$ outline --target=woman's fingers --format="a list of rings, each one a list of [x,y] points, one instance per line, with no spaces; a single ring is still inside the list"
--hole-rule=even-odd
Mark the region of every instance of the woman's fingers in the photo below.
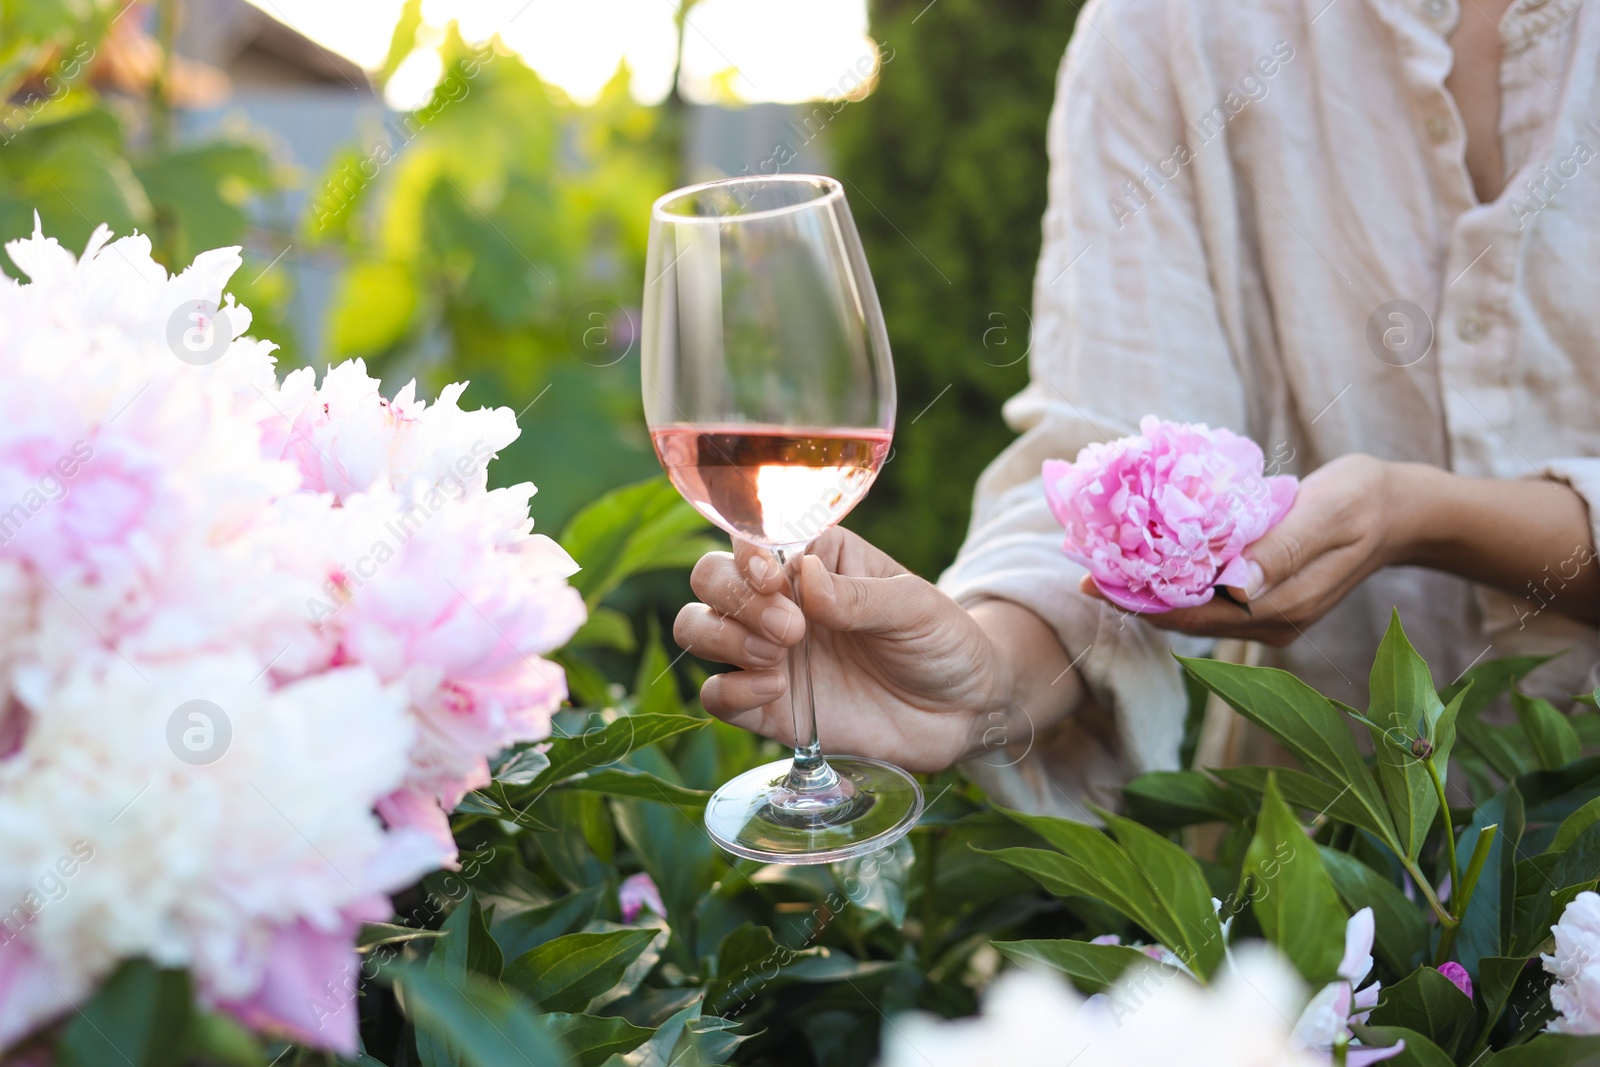
[[[780,594],[788,592],[788,583],[781,566],[767,550],[758,548],[744,541],[735,541],[734,559],[742,576],[754,591],[765,594]]]
[[[777,667],[786,657],[785,649],[762,633],[753,631],[733,617],[721,614],[704,604],[692,602],[681,609],[674,623],[673,636],[679,647],[705,660],[753,668]]]
[[[787,688],[787,681],[782,672],[775,670],[735,671],[711,676],[702,687],[701,701],[708,713],[729,724],[771,738],[785,744],[793,745],[793,728],[786,701],[780,700]]]
[[[748,575],[731,553],[717,552],[704,555],[691,572],[691,587],[706,607],[718,615],[736,620],[749,630],[784,646],[796,644],[804,631],[804,620],[798,607],[778,590],[784,588],[785,580],[780,573],[775,577]]]

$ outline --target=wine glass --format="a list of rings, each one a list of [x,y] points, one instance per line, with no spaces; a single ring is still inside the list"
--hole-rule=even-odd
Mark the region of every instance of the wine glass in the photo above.
[[[888,455],[896,409],[893,367],[881,311],[842,187],[830,177],[778,174],[710,182],[669,193],[653,205],[643,302],[642,367],[644,409],[658,457],[675,487],[701,514],[732,536],[769,550],[786,572],[797,605],[799,564],[811,542],[846,515],[867,491]],[[826,863],[870,852],[898,841],[915,823],[923,807],[922,791],[911,774],[883,761],[857,756],[822,756],[810,672],[808,638],[790,650],[788,695],[796,742],[793,757],[751,770],[722,785],[706,805],[705,826],[719,846],[738,856],[774,863]]]

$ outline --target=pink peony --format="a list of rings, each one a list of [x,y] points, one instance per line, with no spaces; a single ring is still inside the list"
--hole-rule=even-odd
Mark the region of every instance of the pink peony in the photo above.
[[[658,916],[665,917],[666,909],[658,889],[648,873],[640,872],[625,879],[619,888],[619,904],[623,921],[630,924],[636,921],[644,910],[648,909]]]
[[[1470,999],[1473,995],[1473,986],[1469,975],[1465,968],[1459,963],[1452,961],[1440,965],[1437,969],[1454,984]]]
[[[1212,430],[1203,424],[1177,424],[1146,416],[1140,423],[1141,434],[1083,448],[1073,463],[1050,459],[1043,464],[1044,490],[1052,512],[1066,529],[1065,555],[1084,565],[1108,600],[1130,611],[1151,613],[1208,603],[1217,585],[1248,586],[1250,566],[1241,553],[1287,514],[1299,484],[1293,476],[1265,476],[1263,454],[1256,444],[1225,429]]]

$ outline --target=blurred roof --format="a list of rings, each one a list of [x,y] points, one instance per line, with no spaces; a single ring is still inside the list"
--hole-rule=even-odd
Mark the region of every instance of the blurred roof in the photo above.
[[[177,43],[178,54],[225,71],[234,85],[241,88],[320,86],[370,93],[371,89],[366,73],[349,59],[323,48],[307,37],[242,0],[186,0]]]

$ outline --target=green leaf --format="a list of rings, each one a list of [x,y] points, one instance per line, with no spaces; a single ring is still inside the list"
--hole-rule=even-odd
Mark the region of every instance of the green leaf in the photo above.
[[[422,24],[422,0],[405,0],[391,36],[388,50],[377,79],[380,86],[386,84],[400,65],[415,49],[417,42],[417,32]]]
[[[1454,1067],[1451,1057],[1426,1037],[1414,1030],[1396,1026],[1379,1026],[1352,1024],[1352,1030],[1365,1046],[1378,1047],[1390,1047],[1404,1039],[1406,1048],[1396,1056],[1381,1061],[1390,1067]]]
[[[387,260],[369,260],[349,264],[336,282],[328,329],[331,354],[339,358],[381,355],[400,343],[411,328],[420,300],[414,279],[405,265]]]
[[[1548,853],[1534,859],[1542,859],[1552,854],[1556,860],[1537,882],[1532,878],[1528,879],[1542,892],[1554,892],[1592,882],[1600,878],[1600,823],[1588,827],[1576,836],[1565,850],[1559,853]],[[1526,861],[1518,864],[1519,889],[1522,882],[1522,868],[1533,861]]]
[[[1344,932],[1347,916],[1332,882],[1318,855],[1317,846],[1307,837],[1301,824],[1278,792],[1275,777],[1269,776],[1258,820],[1256,833],[1246,852],[1243,873],[1256,884],[1251,889],[1252,908],[1268,940],[1279,947],[1313,987],[1334,979],[1344,950]]]
[[[1168,915],[1171,926],[1184,934],[1182,940],[1167,945],[1203,979],[1212,975],[1224,960],[1224,939],[1221,927],[1212,903],[1212,894],[1198,861],[1181,847],[1151,830],[1129,819],[1102,810],[1101,814],[1122,848],[1150,886],[1152,894]]]
[[[1594,1063],[1593,1057],[1600,1056],[1600,1036],[1588,1036],[1542,1033],[1523,1044],[1501,1050],[1484,1061],[1485,1067],[1577,1067]]]
[[[386,923],[364,923],[358,936],[357,949],[367,949],[387,944],[402,943],[419,939],[433,939],[445,936],[443,931],[412,927]]]
[[[1408,973],[1418,965],[1427,949],[1430,929],[1427,915],[1415,905],[1385,876],[1352,855],[1323,847],[1317,851],[1344,905],[1352,913],[1367,905],[1373,908],[1375,924],[1375,954],[1396,973]]]
[[[586,658],[576,652],[563,649],[554,654],[554,658],[566,672],[568,687],[572,702],[576,707],[595,708],[605,707],[613,703],[610,688],[611,684],[603,672]]]
[[[1465,693],[1459,714],[1463,720],[1474,719],[1498,697],[1510,689],[1515,682],[1555,657],[1549,655],[1499,658],[1485,661],[1475,666],[1438,694],[1447,703],[1457,696]]]
[[[622,767],[615,767],[602,770],[589,772],[564,780],[558,787],[602,794],[607,796],[636,798],[696,810],[702,810],[712,794],[708,791],[689,789],[643,771]]]
[[[1232,768],[1215,768],[1210,772],[1237,789],[1258,798],[1264,793],[1269,774],[1275,775],[1281,795],[1292,806],[1376,833],[1370,813],[1350,789],[1334,786],[1305,772],[1283,767],[1244,766]]]
[[[646,800],[615,798],[609,802],[615,825],[661,893],[672,930],[693,945],[698,923],[697,909],[727,869],[725,857],[710,840],[699,813],[685,807]],[[637,752],[633,758],[638,768],[677,785],[678,770],[657,747]],[[684,716],[664,716],[670,720],[681,720]]]
[[[464,1067],[505,1067],[526,1064],[532,1067],[571,1067],[572,1060],[523,998],[500,985],[469,971],[457,974],[402,965],[386,969],[401,996],[403,1009],[420,1036],[426,1034],[448,1048]]]
[[[1378,650],[1370,675],[1369,732],[1373,740],[1380,780],[1406,859],[1416,860],[1438,812],[1438,797],[1425,764],[1411,753],[1413,740],[1425,736],[1432,743],[1443,709],[1427,666],[1406,638],[1396,610]],[[1448,749],[1437,758],[1441,767],[1448,761]]]
[[[1401,851],[1394,826],[1383,798],[1357,748],[1344,719],[1329,700],[1285,670],[1229,664],[1213,660],[1178,657],[1184,668],[1251,722],[1270,732],[1315,776],[1334,786],[1336,793],[1347,789],[1361,819],[1354,823],[1370,831],[1394,851]]]
[[[1061,852],[1022,848],[1000,849],[991,856],[1030,875],[1058,896],[1089,896],[1104,901],[1143,927],[1156,939],[1180,957],[1203,980],[1213,972],[1224,954],[1220,926],[1210,905],[1210,895],[1198,863],[1178,846],[1123,818],[1112,824],[1120,839],[1115,841],[1095,828],[1069,820],[1002,810],[1011,818],[1037,832]]]
[[[494,981],[500,977],[503,958],[498,946],[490,936],[475,894],[469,889],[464,899],[455,906],[441,927],[442,937],[431,944],[425,970],[454,981],[472,973]],[[424,1067],[457,1067],[462,1060],[444,1033],[430,1030],[420,1030],[416,1037],[418,1056]]]
[[[595,725],[580,735],[553,739],[545,753],[551,764],[527,786],[510,792],[519,803],[529,794],[535,795],[544,789],[576,774],[599,769],[614,764],[638,750],[684,732],[704,727],[711,720],[679,714],[636,714],[619,716],[612,721]]]
[[[583,569],[570,580],[592,607],[630,576],[650,570],[691,566],[704,554],[724,546],[720,540],[702,536],[709,525],[662,476],[609,492],[583,509],[569,523],[558,539]]]
[[[1431,967],[1423,967],[1395,983],[1385,985],[1379,1005],[1373,1010],[1370,1019],[1373,1026],[1395,1026],[1417,1031],[1451,1056],[1455,1055],[1462,1040],[1469,1034],[1474,1018],[1473,1001],[1439,971]]]
[[[1562,822],[1552,843],[1546,852],[1561,852],[1569,848],[1579,835],[1600,820],[1600,797],[1596,797],[1585,804]]]
[[[180,1062],[199,1062],[237,1067],[270,1067],[258,1037],[230,1015],[220,1012],[197,1011],[189,1016],[188,1026],[183,1035]]]
[[[1518,721],[1530,739],[1541,768],[1545,770],[1556,770],[1576,760],[1582,755],[1581,745],[1576,732],[1567,718],[1546,700],[1528,697],[1514,690],[1511,699]]]
[[[660,1025],[655,1034],[640,1050],[625,1059],[615,1057],[605,1067],[693,1067],[725,1063],[745,1037],[731,1031],[737,1024],[732,1020],[700,1015],[700,1004],[695,1003],[678,1011]]]
[[[631,621],[624,613],[601,605],[591,609],[585,622],[567,643],[567,648],[603,648],[632,653],[638,647]]]
[[[548,904],[512,914],[498,920],[493,927],[493,933],[505,957],[516,958],[556,937],[577,931],[593,920],[608,887],[601,884],[584,888],[568,894]]]
[[[746,922],[723,937],[717,948],[715,976],[707,983],[705,1003],[717,1012],[730,1010],[760,994],[775,980],[785,965],[793,961],[798,953],[794,950],[778,945],[769,928]]]
[[[1503,779],[1512,779],[1536,769],[1538,765],[1532,744],[1522,726],[1514,723],[1502,726],[1491,726],[1475,718],[1458,720],[1458,733],[1463,744],[1481,757]]]
[[[500,977],[503,960],[499,947],[491,936],[480,905],[474,892],[469,889],[466,896],[451,912],[441,927],[441,937],[432,944],[428,959],[429,967],[441,966],[455,975],[469,969],[494,980]]]
[[[1535,770],[1518,777],[1515,784],[1525,802],[1529,822],[1558,822],[1574,812],[1584,803],[1600,794],[1600,756],[1589,756],[1555,770]]]
[[[822,946],[792,948],[778,943],[769,928],[746,922],[725,935],[719,943],[715,957],[715,973],[706,985],[705,1005],[712,1010],[740,1015],[743,1006],[769,995],[782,986],[795,983],[825,984],[839,982],[857,983],[862,979],[901,966],[891,961],[861,961],[845,953]]]
[[[520,786],[529,785],[550,767],[549,756],[529,744],[520,746],[507,754],[493,769],[493,779],[508,786]]]
[[[619,981],[629,965],[648,948],[659,932],[655,928],[605,932],[579,932],[558,937],[514,959],[504,970],[504,980],[525,994],[547,1011],[582,1012],[591,999],[607,991]]]
[[[1250,813],[1238,797],[1201,771],[1185,770],[1149,772],[1133,779],[1123,789],[1123,806],[1128,815],[1143,824],[1159,830],[1173,829],[1217,821],[1239,823]]]
[[[673,665],[662,644],[659,624],[653,615],[650,620],[648,638],[638,668],[634,691],[638,702],[635,714],[652,714],[681,715],[686,711],[673,670]]]
[[[169,257],[176,268],[209,247],[242,242],[250,230],[252,201],[256,195],[275,189],[271,159],[263,149],[253,144],[214,142],[186,146],[142,159],[135,172],[160,220],[157,254]]]
[[[1470,856],[1484,827],[1498,824],[1487,861],[1480,875],[1458,932],[1455,950],[1456,959],[1470,972],[1476,972],[1481,957],[1509,955],[1512,941],[1515,893],[1515,863],[1524,823],[1522,798],[1515,786],[1508,786],[1475,810],[1472,823],[1461,833],[1457,847],[1457,856]]]
[[[1508,957],[1490,956],[1480,958],[1476,976],[1475,991],[1485,1008],[1486,1028],[1499,1018],[1515,986],[1529,962],[1525,957]]]
[[[637,1026],[620,1017],[599,1017],[580,1014],[549,1013],[543,1016],[543,1021],[566,1046],[576,1061],[576,1067],[599,1067],[611,1056],[628,1054],[650,1039],[655,1030]]]
[[[991,942],[1003,956],[1019,964],[1042,963],[1066,974],[1080,990],[1088,994],[1100,993],[1115,983],[1129,967],[1154,962],[1138,949],[1121,945],[1091,944],[1087,942],[1071,940],[1036,939]]]
[[[107,1067],[114,1064],[138,1067],[177,1067],[180,1050],[172,1036],[183,1033],[191,1010],[190,984],[186,972],[158,969],[146,960],[134,960],[119,967],[90,1000],[71,1016],[57,1046],[55,1062],[63,1067]]]

